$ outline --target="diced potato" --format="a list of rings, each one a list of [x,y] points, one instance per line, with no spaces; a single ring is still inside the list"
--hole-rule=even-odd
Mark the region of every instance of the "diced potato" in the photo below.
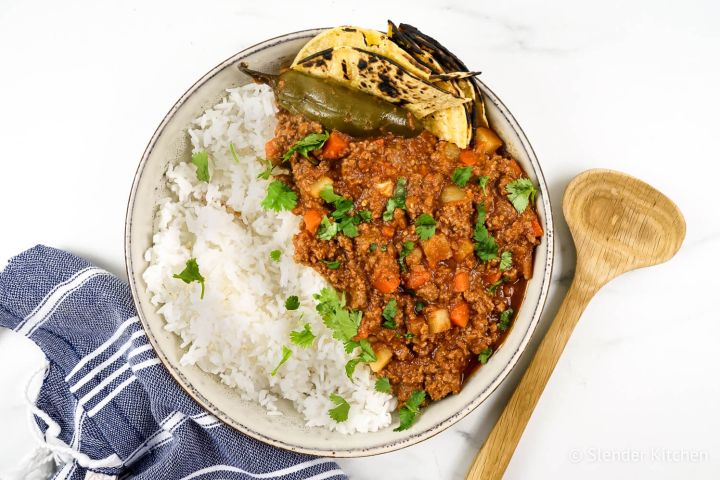
[[[445,144],[444,149],[443,149],[446,156],[450,159],[454,160],[458,158],[460,154],[460,149],[455,143],[449,142]]]
[[[476,149],[489,155],[493,155],[503,143],[496,133],[490,129],[481,127],[476,129]]]
[[[446,331],[451,328],[451,324],[448,309],[437,309],[428,313],[428,319],[429,331],[434,334]]]
[[[473,243],[467,238],[461,239],[453,245],[454,251],[453,258],[459,262],[463,260],[469,256],[473,254],[474,248]]]
[[[434,268],[438,262],[449,259],[453,254],[450,243],[444,234],[437,234],[432,237],[421,244],[429,265]]]
[[[414,265],[420,263],[422,259],[422,251],[421,249],[416,247],[408,254],[405,260],[408,265]]]
[[[320,198],[320,192],[327,186],[333,186],[333,180],[326,176],[322,176],[310,186],[309,191],[312,196],[316,198]]]
[[[442,203],[449,203],[457,201],[465,200],[465,192],[461,188],[454,185],[449,185],[445,187],[441,193],[441,199]]]
[[[393,182],[389,180],[386,180],[386,181],[378,183],[375,185],[375,189],[379,192],[386,197],[391,197],[393,193]]]
[[[368,364],[372,371],[376,373],[380,371],[388,364],[392,357],[393,353],[388,347],[383,344],[376,344],[372,346],[376,357],[376,361]]]

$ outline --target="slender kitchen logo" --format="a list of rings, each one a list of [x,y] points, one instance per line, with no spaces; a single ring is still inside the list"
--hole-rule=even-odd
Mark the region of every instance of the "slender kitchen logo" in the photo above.
[[[694,463],[702,463],[708,461],[710,455],[705,450],[658,448],[636,449],[632,448],[618,449],[612,449],[591,447],[584,449],[573,449],[568,452],[568,457],[571,462],[576,464],[583,463],[664,463],[671,464]]]

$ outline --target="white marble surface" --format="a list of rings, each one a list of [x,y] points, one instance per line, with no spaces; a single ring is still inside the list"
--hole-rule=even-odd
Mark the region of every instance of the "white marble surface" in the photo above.
[[[640,177],[667,193],[683,209],[688,225],[686,244],[670,263],[648,270],[634,272],[607,285],[589,306],[564,353],[510,465],[506,479],[708,479],[720,477],[720,363],[717,358],[720,324],[717,309],[720,228],[717,145],[720,104],[720,4],[714,2],[605,1],[487,2],[418,1],[210,2],[171,1],[141,2],[31,2],[4,0],[0,5],[0,135],[2,153],[0,262],[37,243],[70,249],[123,276],[123,223],[126,200],[136,165],[150,135],[170,106],[196,79],[221,60],[260,40],[294,30],[347,23],[383,28],[386,17],[416,25],[442,41],[472,68],[483,70],[483,80],[504,100],[525,130],[540,159],[551,190],[558,226],[558,253],[553,288],[542,325],[546,326],[571,278],[575,254],[561,216],[560,201],[566,183],[578,172],[595,167],[618,169]],[[354,479],[461,479],[518,378],[520,368],[491,399],[451,429],[417,446],[383,456],[339,462]],[[0,472],[8,471],[33,444],[26,425],[21,389],[43,358],[28,341],[4,330],[0,334]]]

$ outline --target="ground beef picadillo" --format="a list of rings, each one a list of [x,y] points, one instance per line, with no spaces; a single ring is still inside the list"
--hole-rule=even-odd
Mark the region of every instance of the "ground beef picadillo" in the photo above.
[[[400,402],[404,402],[414,390],[424,390],[433,401],[460,391],[469,367],[476,364],[478,355],[502,342],[503,332],[497,327],[501,314],[510,307],[517,311],[533,266],[533,251],[543,233],[533,204],[519,214],[507,198],[506,184],[525,176],[517,161],[498,154],[485,152],[482,142],[467,152],[426,132],[412,139],[388,135],[358,140],[333,131],[325,149],[312,152],[309,160],[295,153],[290,160],[291,174],[286,180],[299,195],[295,213],[306,218],[294,238],[295,260],[320,272],[336,290],[345,292],[349,306],[364,312],[357,339],[368,338],[376,352],[391,351],[390,359],[377,373],[388,378]],[[335,193],[353,201],[355,211],[368,210],[372,215],[371,221],[361,223],[354,239],[340,233],[329,240],[318,239],[316,222],[310,222],[308,212],[329,216],[333,208],[318,195],[318,187],[331,183]],[[279,165],[283,153],[309,134],[324,131],[321,125],[281,110],[274,138],[266,146],[268,157]],[[485,226],[498,245],[498,258],[483,262],[475,255],[473,240],[478,204],[483,204],[487,213]],[[397,208],[388,222],[381,218],[400,178],[407,179],[406,209]],[[427,240],[421,240],[413,223],[423,212],[432,216],[436,223],[435,234]],[[382,311],[391,299],[397,300],[396,328],[383,327]],[[472,178],[462,189],[453,183],[452,174],[457,167],[472,166]],[[507,271],[500,271],[500,252],[512,253],[512,265]],[[433,319],[450,320],[450,328],[433,334]],[[413,242],[414,247],[407,255],[402,268],[398,258],[405,242]],[[340,262],[340,268],[331,269],[332,261]],[[484,189],[477,179],[487,177]]]

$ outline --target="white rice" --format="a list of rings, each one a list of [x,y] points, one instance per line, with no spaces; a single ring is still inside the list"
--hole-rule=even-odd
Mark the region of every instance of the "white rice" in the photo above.
[[[143,275],[155,305],[166,320],[166,329],[178,335],[186,352],[181,361],[218,376],[223,383],[235,389],[243,399],[260,403],[270,415],[282,415],[277,404],[279,398],[290,400],[309,426],[321,426],[344,433],[375,431],[391,423],[391,411],[397,406],[394,397],[374,391],[374,376],[366,365],[358,365],[352,382],[345,376],[344,365],[351,357],[323,324],[315,310],[312,295],[328,284],[313,269],[294,263],[292,238],[299,225],[299,218],[289,212],[266,211],[260,205],[270,181],[256,178],[263,168],[257,157],[264,156],[264,144],[274,134],[276,109],[272,92],[268,87],[252,84],[231,90],[221,102],[195,120],[188,132],[195,152],[204,148],[209,154],[211,182],[207,183],[196,180],[196,167],[188,161],[170,165],[166,173],[167,191],[158,208],[152,245],[145,256],[150,265]],[[206,286],[204,298],[200,300],[200,284],[186,284],[172,276],[183,270],[188,259],[196,258]],[[348,421],[337,423],[328,416],[328,409],[335,407],[329,399],[331,392],[344,397],[351,405]],[[317,337],[312,347],[304,349],[290,343],[289,333],[302,327],[307,321]],[[281,358],[283,344],[293,349],[292,355],[273,378],[270,374]],[[296,294],[300,300],[300,310],[290,312],[285,309],[285,299]],[[274,248],[283,251],[280,262],[273,262],[268,255]],[[240,163],[235,162],[229,150],[230,141],[236,148]]]

